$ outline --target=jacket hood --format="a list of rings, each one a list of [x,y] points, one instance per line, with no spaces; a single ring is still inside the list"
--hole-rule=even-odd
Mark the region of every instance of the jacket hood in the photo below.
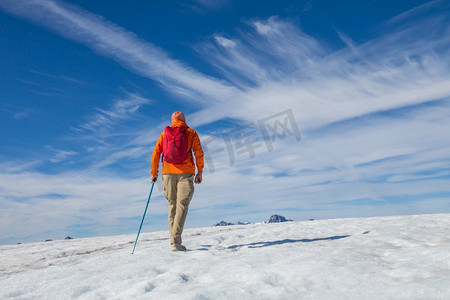
[[[185,121],[179,120],[175,120],[177,121],[173,121],[170,127],[179,127],[184,126],[189,127],[186,123]]]

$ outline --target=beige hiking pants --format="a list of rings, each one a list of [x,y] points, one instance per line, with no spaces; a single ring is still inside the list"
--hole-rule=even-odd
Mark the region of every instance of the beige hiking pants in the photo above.
[[[169,230],[172,244],[181,244],[182,240],[181,236],[182,234],[186,218],[188,212],[188,208],[194,192],[194,174],[163,174],[163,187],[164,195],[169,203],[169,210],[168,214],[169,224]]]

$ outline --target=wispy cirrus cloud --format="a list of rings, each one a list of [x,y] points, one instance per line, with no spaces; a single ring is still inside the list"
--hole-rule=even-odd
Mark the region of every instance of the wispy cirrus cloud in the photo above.
[[[209,41],[197,46],[197,51],[229,81],[238,86],[244,91],[275,81],[282,80],[293,73],[297,73],[312,65],[325,55],[326,51],[314,38],[305,34],[291,22],[276,17],[272,17],[265,20],[258,19],[245,22],[249,29],[244,31],[241,36],[232,38],[217,34]]]
[[[65,75],[57,74],[57,75],[31,69],[30,72],[39,76],[46,77],[51,79],[56,80],[60,82],[67,82],[80,85],[88,85],[88,83],[82,80]]]
[[[30,20],[48,28],[65,37],[83,44],[103,55],[111,58],[130,70],[138,74],[152,79],[166,87],[169,91],[181,94],[189,99],[204,104],[216,99],[216,93],[232,95],[234,88],[225,82],[209,77],[198,72],[181,62],[171,58],[167,52],[149,42],[140,39],[134,34],[117,25],[107,21],[102,17],[86,11],[76,6],[68,4],[62,1],[45,0],[41,1],[26,0],[22,1],[1,0],[0,7],[11,13]]]
[[[54,148],[50,145],[46,145],[46,149],[51,153],[51,157],[49,159],[50,162],[55,163],[59,163],[65,160],[70,157],[77,155],[78,153],[74,151],[57,149]]]
[[[19,106],[5,103],[0,103],[0,112],[1,112],[9,116],[11,116],[16,120],[23,120],[27,119],[38,112],[38,110],[26,107]]]
[[[238,82],[242,92],[224,105],[217,104],[221,109],[211,108],[195,117],[196,122],[200,122],[205,116],[208,120],[230,117],[245,119],[249,116],[246,112],[253,108],[251,116],[261,116],[276,111],[278,107],[292,108],[296,111],[304,127],[314,127],[378,111],[387,110],[443,98],[450,94],[450,86],[448,46],[450,42],[446,18],[441,16],[436,16],[405,26],[390,28],[389,33],[357,46],[343,32],[338,33],[347,46],[340,49],[333,50],[305,34],[288,21],[271,18],[264,20],[256,20],[249,22],[250,31],[233,38],[215,35],[213,39],[196,48],[219,72],[231,82]]]
[[[36,113],[36,109],[26,108],[22,110],[13,114],[14,119],[19,120],[23,120],[28,118],[32,115]]]
[[[113,101],[107,108],[101,107],[94,108],[92,113],[86,115],[80,123],[80,124],[72,128],[71,133],[66,135],[65,140],[74,145],[83,144],[82,148],[77,147],[76,152],[80,152],[84,162],[88,164],[88,168],[92,170],[96,170],[126,161],[142,159],[147,154],[149,145],[143,144],[139,133],[149,126],[149,119],[145,115],[141,113],[145,106],[153,105],[154,101],[135,93],[125,92],[124,96]],[[132,141],[139,139],[139,142]]]
[[[102,131],[111,129],[115,125],[119,123],[130,119],[137,114],[140,108],[145,105],[152,103],[152,101],[137,94],[128,93],[124,99],[120,99],[113,102],[110,108],[106,109],[96,107],[94,115],[88,116],[86,121],[73,129],[78,132],[89,131],[98,133]]]
[[[391,25],[399,23],[403,21],[407,21],[416,16],[429,11],[433,9],[438,5],[441,6],[441,9],[448,9],[448,2],[446,5],[445,1],[441,0],[432,0],[420,5],[415,7],[396,16],[390,19],[387,23]]]
[[[187,1],[183,2],[183,5],[187,7],[191,10],[197,12],[203,13],[211,11],[218,11],[231,6],[232,2],[229,0],[193,0],[191,1]]]
[[[13,77],[16,81],[20,82],[25,89],[33,92],[33,93],[47,97],[51,97],[59,101],[64,101],[64,99],[76,98],[75,95],[79,94],[79,88],[89,86],[90,84],[84,81],[62,74],[52,74],[31,69],[30,69],[28,73],[19,77]]]

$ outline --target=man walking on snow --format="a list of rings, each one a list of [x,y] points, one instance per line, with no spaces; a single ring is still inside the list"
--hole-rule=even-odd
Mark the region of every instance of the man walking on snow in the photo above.
[[[169,224],[169,229],[171,240],[171,251],[185,251],[186,249],[182,244],[182,234],[189,205],[194,192],[194,182],[199,185],[202,181],[202,173],[204,165],[204,156],[200,140],[196,131],[188,127],[185,121],[185,115],[181,112],[177,111],[172,114],[172,125],[166,127],[159,137],[153,152],[151,162],[151,178],[152,182],[157,181],[160,156],[163,154],[162,168],[163,188],[164,195],[169,203],[169,210],[168,214]],[[196,167],[198,171],[194,178]],[[194,164],[193,153],[195,156],[195,162]]]

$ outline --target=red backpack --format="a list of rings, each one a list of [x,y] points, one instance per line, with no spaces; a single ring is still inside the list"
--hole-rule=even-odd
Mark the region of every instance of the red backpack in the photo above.
[[[187,128],[186,126],[176,127],[172,127],[166,126],[165,131],[163,142],[163,160],[169,163],[179,163],[183,162],[186,158],[188,154],[188,143]]]

